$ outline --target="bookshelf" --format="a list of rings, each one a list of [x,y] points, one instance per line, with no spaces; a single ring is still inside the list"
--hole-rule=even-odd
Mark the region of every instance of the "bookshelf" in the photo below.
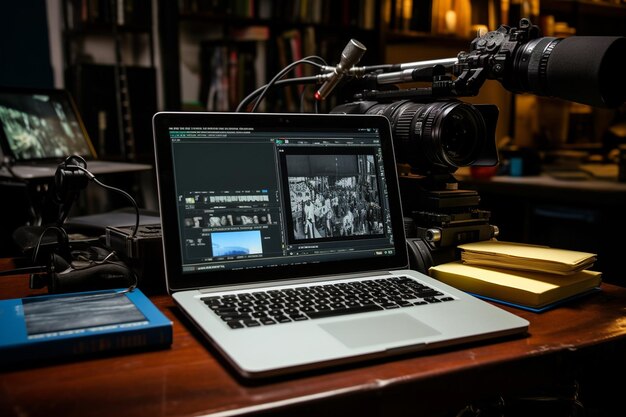
[[[601,1],[583,0],[542,0],[541,5],[541,9],[542,15],[553,15],[555,21],[563,21],[568,23],[568,25],[576,29],[576,34],[581,36],[588,35],[626,36],[626,26],[624,22],[626,18],[626,2],[620,1],[605,0]]]
[[[66,88],[70,91],[75,100],[88,132],[100,157],[104,159],[153,163],[151,124],[151,117],[157,110],[157,94],[154,41],[152,27],[152,2],[148,0],[137,1],[129,0],[63,0],[61,4],[63,21],[63,63]]]
[[[382,28],[385,32],[385,40],[388,45],[429,42],[439,44],[443,48],[463,46],[467,48],[479,28],[494,30],[501,25],[517,26],[520,17],[529,17],[533,23],[540,26],[544,36],[597,35],[624,36],[626,32],[624,21],[626,17],[626,2],[618,0],[409,0],[386,0],[383,4],[383,19]]]
[[[384,58],[380,15],[382,0],[369,0],[357,2],[349,0],[292,1],[266,0],[251,1],[247,0],[224,1],[216,0],[181,0],[176,4],[163,0],[158,0],[161,65],[163,77],[164,107],[169,110],[233,110],[246,95],[267,82],[284,67],[298,58],[314,55],[322,57],[331,65],[336,65],[343,49],[351,38],[359,39],[368,49],[360,64],[380,64]],[[267,111],[302,111],[300,96],[302,86],[277,89],[265,101]],[[314,67],[303,65],[295,68],[291,75],[314,75]]]

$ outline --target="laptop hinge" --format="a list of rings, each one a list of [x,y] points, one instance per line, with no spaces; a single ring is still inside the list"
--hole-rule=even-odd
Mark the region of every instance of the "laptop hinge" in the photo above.
[[[240,290],[246,290],[262,288],[273,286],[279,286],[298,285],[329,281],[359,278],[365,278],[392,274],[386,270],[384,271],[370,271],[361,273],[341,274],[337,275],[309,276],[305,278],[300,278],[277,280],[263,281],[252,283],[218,286],[207,288],[197,289],[202,293],[207,293]]]

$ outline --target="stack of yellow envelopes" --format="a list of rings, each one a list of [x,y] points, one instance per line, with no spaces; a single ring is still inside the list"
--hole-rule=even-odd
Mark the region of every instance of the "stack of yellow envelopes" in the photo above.
[[[428,273],[433,277],[464,291],[488,298],[535,310],[545,309],[563,301],[599,288],[602,280],[601,272],[589,270],[597,259],[596,254],[548,247],[493,240],[463,244],[458,247],[461,251],[461,260],[431,267]]]

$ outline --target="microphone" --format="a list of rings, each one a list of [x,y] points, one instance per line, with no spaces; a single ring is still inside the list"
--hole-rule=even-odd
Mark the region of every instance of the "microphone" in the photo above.
[[[351,39],[342,52],[340,61],[338,65],[332,69],[326,80],[314,95],[315,99],[319,101],[325,100],[349,70],[360,61],[367,49],[362,43],[354,39]]]

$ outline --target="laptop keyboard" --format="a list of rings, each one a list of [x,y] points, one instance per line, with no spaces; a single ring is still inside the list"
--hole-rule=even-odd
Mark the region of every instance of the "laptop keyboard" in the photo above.
[[[321,285],[302,286],[293,288],[202,297],[202,301],[216,314],[233,329],[237,329],[345,315],[379,310],[392,309],[452,301],[453,297],[436,290],[407,277],[392,277],[386,278]]]

